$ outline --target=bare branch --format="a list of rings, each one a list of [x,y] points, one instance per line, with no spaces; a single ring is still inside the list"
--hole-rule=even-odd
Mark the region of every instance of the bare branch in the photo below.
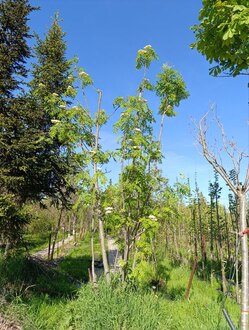
[[[248,164],[246,176],[244,184],[245,193],[247,193],[249,190],[249,166]]]
[[[235,155],[235,150],[234,147],[232,153],[228,146],[229,144],[226,137],[223,127],[216,116],[216,121],[221,131],[223,147],[227,154],[230,158],[233,164],[236,174],[236,185],[234,185],[229,176],[226,170],[222,165],[220,154],[221,150],[217,153],[211,151],[209,146],[207,142],[207,130],[208,132],[207,123],[207,118],[212,108],[200,119],[198,126],[198,137],[197,137],[199,145],[201,146],[202,154],[211,165],[220,175],[235,194],[238,195],[239,181],[238,176],[240,172],[241,153],[239,157],[239,161],[236,160]]]

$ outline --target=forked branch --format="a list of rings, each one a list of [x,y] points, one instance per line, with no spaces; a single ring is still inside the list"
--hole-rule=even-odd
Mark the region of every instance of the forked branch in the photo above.
[[[207,133],[208,131],[207,119],[211,111],[214,111],[212,107],[200,120],[196,128],[198,133],[197,136],[197,141],[200,148],[201,153],[211,165],[220,175],[224,180],[230,188],[236,195],[247,192],[249,189],[249,165],[247,166],[247,170],[245,180],[243,185],[241,186],[239,177],[241,170],[241,164],[243,159],[249,156],[243,152],[239,150],[235,142],[228,139],[225,133],[224,127],[219,120],[216,114],[214,115],[215,121],[218,126],[220,130],[222,142],[222,147],[221,149],[216,152],[211,150],[211,148],[208,143]],[[222,148],[223,150],[232,162],[236,177],[235,184],[231,179],[227,170],[223,167],[221,159],[222,159],[221,154]]]

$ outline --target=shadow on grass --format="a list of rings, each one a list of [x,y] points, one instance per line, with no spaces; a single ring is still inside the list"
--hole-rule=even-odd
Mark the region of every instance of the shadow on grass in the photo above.
[[[175,287],[168,289],[167,288],[166,294],[166,298],[173,301],[178,300],[183,298],[186,291],[186,288],[182,286],[177,286],[179,287]]]
[[[49,238],[49,233],[45,233],[42,235],[25,235],[23,240],[22,243],[22,247],[26,249],[27,248],[30,253],[34,252],[35,251],[39,251],[39,250],[47,247],[48,246]]]
[[[91,259],[90,256],[77,257],[67,257],[56,262],[49,262],[37,258],[22,256],[13,256],[7,259],[0,258],[0,288],[6,299],[10,301],[18,296],[20,296],[27,299],[33,295],[37,295],[41,296],[45,295],[50,298],[57,298],[61,297],[72,298],[77,292],[82,282],[88,282],[88,269],[91,263]]]
[[[85,283],[89,281],[88,270],[91,266],[91,256],[87,255],[85,255],[81,257],[75,256],[67,256],[63,258],[59,261],[58,266],[59,271],[63,273],[68,275],[74,279]]]

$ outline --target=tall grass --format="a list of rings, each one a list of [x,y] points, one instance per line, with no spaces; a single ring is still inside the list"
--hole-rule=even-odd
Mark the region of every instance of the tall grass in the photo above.
[[[218,283],[212,287],[206,282],[194,277],[189,300],[185,301],[184,296],[191,270],[185,267],[173,267],[169,262],[165,265],[167,272],[163,273],[165,284],[163,291],[153,291],[150,287],[145,290],[135,288],[134,284],[124,286],[117,278],[109,285],[100,280],[98,287],[94,289],[90,284],[83,284],[76,296],[69,295],[72,289],[70,281],[66,282],[66,271],[84,282],[85,278],[89,252],[85,242],[77,246],[62,263],[57,270],[58,273],[45,273],[20,257],[6,261],[1,260],[0,271],[0,280],[1,288],[11,289],[5,297],[9,298],[7,303],[1,304],[0,311],[12,319],[19,318],[24,330],[133,330],[229,330],[221,310],[221,293]],[[225,306],[236,326],[239,320],[239,306],[228,298]],[[35,284],[35,288],[27,289],[29,284]],[[46,289],[48,293],[40,292],[39,289]]]
[[[94,329],[98,330],[103,329],[129,329],[133,330],[138,329],[160,329],[160,323],[162,320],[159,304],[159,300],[149,293],[135,291],[131,289],[120,286],[108,286],[105,282],[101,282],[96,290],[89,285],[82,286],[78,299],[70,303],[67,307],[62,325],[59,329],[81,329],[83,330]]]
[[[229,328],[221,312],[221,308],[219,300],[219,293],[215,289],[210,287],[204,282],[195,279],[191,296],[189,301],[185,301],[183,287],[186,283],[188,273],[186,269],[179,268],[173,272],[168,290],[164,293],[156,293],[137,290],[128,287],[116,286],[110,286],[101,282],[97,289],[92,289],[90,285],[83,286],[77,300],[71,302],[67,307],[61,324],[58,329],[62,329],[89,330],[87,329],[105,330],[109,329],[116,330],[137,330],[141,329],[156,330],[202,330],[224,330]],[[236,325],[238,321],[239,311],[239,306],[230,301],[227,301],[227,308]]]

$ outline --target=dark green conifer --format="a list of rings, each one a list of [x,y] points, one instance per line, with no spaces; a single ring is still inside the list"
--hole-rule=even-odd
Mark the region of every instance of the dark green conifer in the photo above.
[[[61,28],[59,21],[58,14],[56,14],[51,27],[43,40],[37,36],[37,44],[35,48],[35,52],[36,62],[33,66],[31,86],[31,94],[36,103],[36,107],[41,115],[40,128],[43,132],[44,140],[40,143],[43,147],[39,156],[40,163],[44,164],[43,169],[47,181],[44,185],[48,188],[45,192],[52,197],[57,197],[65,201],[67,189],[65,189],[66,185],[66,177],[73,167],[70,156],[70,149],[66,139],[63,139],[56,134],[52,136],[50,134],[54,119],[59,120],[63,118],[63,112],[67,111],[67,107],[76,93],[72,85],[74,81],[72,66],[73,61],[67,60],[66,55],[66,43],[64,39],[65,35]]]
[[[29,5],[28,0],[2,0],[0,3],[0,233],[7,243],[16,243],[21,235],[22,227],[27,223],[28,217],[21,209],[21,205],[27,194],[28,190],[30,195],[30,184],[29,175],[35,155],[37,136],[37,130],[34,124],[37,120],[38,116],[37,112],[30,112],[28,97],[24,92],[25,80],[28,74],[26,63],[31,54],[28,41],[31,37],[27,23],[29,14],[36,8]]]
[[[68,88],[73,79],[70,73],[70,63],[65,58],[66,45],[63,39],[64,35],[59,26],[57,17],[44,41],[39,40],[36,48],[37,62],[34,69],[34,77],[31,83],[31,92],[23,91],[24,81],[28,73],[26,62],[30,56],[30,49],[27,42],[30,37],[28,24],[28,15],[35,9],[29,5],[27,0],[3,0],[0,5],[0,66],[1,74],[4,78],[0,80],[0,194],[12,194],[19,205],[29,199],[34,200],[40,200],[45,196],[61,198],[65,201],[65,177],[69,171],[69,158],[66,152],[66,143],[62,144],[56,136],[51,138],[50,131],[52,124],[51,119],[57,118],[61,110],[59,104],[63,103],[62,94],[65,94],[65,100],[70,98],[73,88]]]
[[[30,6],[27,0],[3,0],[0,4],[0,193],[15,192],[17,200],[21,200],[22,188],[28,168],[27,164],[29,156],[26,154],[27,150],[33,147],[32,145],[34,130],[32,123],[35,119],[36,113],[32,117],[27,108],[27,96],[23,93],[24,81],[28,73],[26,66],[26,62],[30,56],[30,49],[27,42],[31,37],[29,33],[28,20],[28,16],[35,8]]]

